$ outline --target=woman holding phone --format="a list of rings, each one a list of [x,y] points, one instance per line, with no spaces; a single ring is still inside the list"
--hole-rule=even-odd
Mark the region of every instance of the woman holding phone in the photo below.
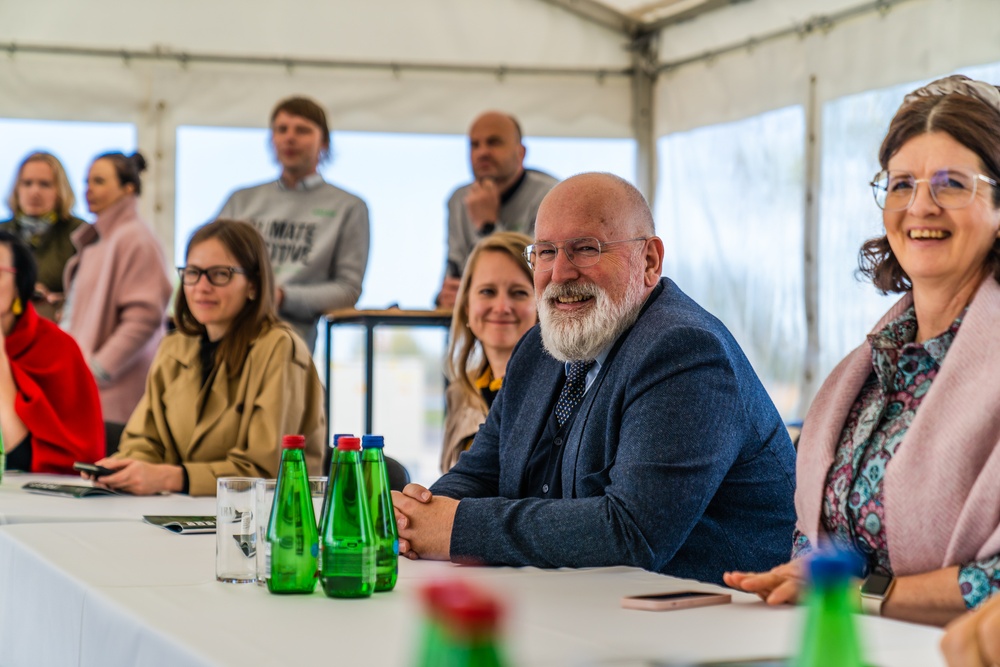
[[[185,266],[178,269],[182,285],[175,302],[177,329],[162,341],[148,376],[145,393],[126,425],[118,453],[96,463],[114,471],[99,478],[99,485],[139,495],[172,492],[214,496],[218,476],[276,477],[282,436],[289,433],[306,436],[306,459],[311,473],[318,474],[325,432],[324,393],[307,347],[300,337],[276,316],[273,275],[263,238],[251,224],[229,220],[217,220],[196,230],[188,244]]]

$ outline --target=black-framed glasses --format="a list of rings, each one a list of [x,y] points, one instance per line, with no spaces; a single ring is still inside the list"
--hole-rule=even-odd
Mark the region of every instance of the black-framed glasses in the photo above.
[[[549,242],[542,242],[528,245],[523,252],[523,256],[532,270],[542,272],[551,271],[559,251],[563,251],[569,261],[578,268],[585,268],[596,264],[600,259],[602,251],[609,246],[624,243],[649,240],[647,236],[608,242],[602,242],[593,237],[583,237],[568,240],[559,245]]]
[[[220,287],[230,283],[234,274],[241,274],[246,275],[245,271],[239,267],[225,266],[214,266],[203,269],[193,266],[177,267],[182,284],[189,286],[193,286],[198,283],[202,275],[206,276],[210,284]]]
[[[877,205],[885,211],[896,211],[908,209],[915,200],[918,183],[927,183],[933,200],[940,207],[946,209],[959,209],[970,205],[975,197],[978,183],[982,181],[993,187],[997,187],[997,182],[988,176],[961,168],[947,168],[936,171],[929,178],[917,179],[909,172],[898,170],[884,170],[879,172],[870,183]]]

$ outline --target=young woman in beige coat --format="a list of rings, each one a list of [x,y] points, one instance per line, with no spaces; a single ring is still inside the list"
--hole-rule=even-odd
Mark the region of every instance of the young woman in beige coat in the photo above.
[[[325,431],[323,391],[308,349],[296,333],[276,318],[273,275],[263,240],[254,227],[246,223],[219,219],[197,230],[188,244],[186,266],[179,269],[183,289],[178,292],[175,308],[178,330],[168,335],[161,344],[147,378],[145,394],[126,426],[118,454],[97,463],[116,471],[99,479],[99,483],[121,491],[142,495],[166,491],[205,495],[214,495],[218,476],[276,477],[279,460],[281,436],[285,434],[305,434],[307,463],[311,473],[318,474]]]

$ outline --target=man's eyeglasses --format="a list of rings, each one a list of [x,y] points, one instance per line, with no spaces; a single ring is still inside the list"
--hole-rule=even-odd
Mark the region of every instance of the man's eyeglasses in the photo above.
[[[936,204],[945,209],[956,209],[963,208],[971,204],[975,198],[978,182],[982,181],[994,187],[998,186],[996,181],[982,174],[958,168],[949,168],[937,171],[929,178],[917,179],[909,172],[896,170],[879,172],[870,183],[877,205],[887,211],[896,211],[908,209],[915,200],[917,185],[922,182],[927,183],[933,200]]]
[[[588,237],[567,240],[561,246],[550,242],[544,242],[528,245],[523,252],[523,256],[532,270],[540,272],[552,271],[559,250],[563,251],[567,259],[576,267],[583,268],[595,265],[600,259],[602,251],[609,246],[624,243],[648,240],[648,237],[643,237],[607,242],[601,242],[596,238]]]
[[[210,284],[219,287],[224,286],[230,283],[234,274],[247,274],[244,270],[238,267],[214,266],[203,269],[191,266],[185,267],[178,267],[178,273],[183,284],[189,286],[193,286],[198,283],[202,275],[206,276]]]

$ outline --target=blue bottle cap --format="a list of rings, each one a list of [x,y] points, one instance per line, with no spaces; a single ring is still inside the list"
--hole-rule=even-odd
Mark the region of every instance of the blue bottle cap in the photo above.
[[[384,448],[384,437],[379,435],[364,435],[362,439],[362,449],[375,448]]]
[[[832,551],[818,552],[810,558],[809,565],[810,580],[816,585],[827,585],[845,581],[853,576],[859,576],[862,570],[863,562],[855,552],[849,551],[836,550]]]
[[[332,441],[330,447],[336,449],[338,441],[341,437],[353,437],[353,434],[345,433],[335,434],[332,437]]]

